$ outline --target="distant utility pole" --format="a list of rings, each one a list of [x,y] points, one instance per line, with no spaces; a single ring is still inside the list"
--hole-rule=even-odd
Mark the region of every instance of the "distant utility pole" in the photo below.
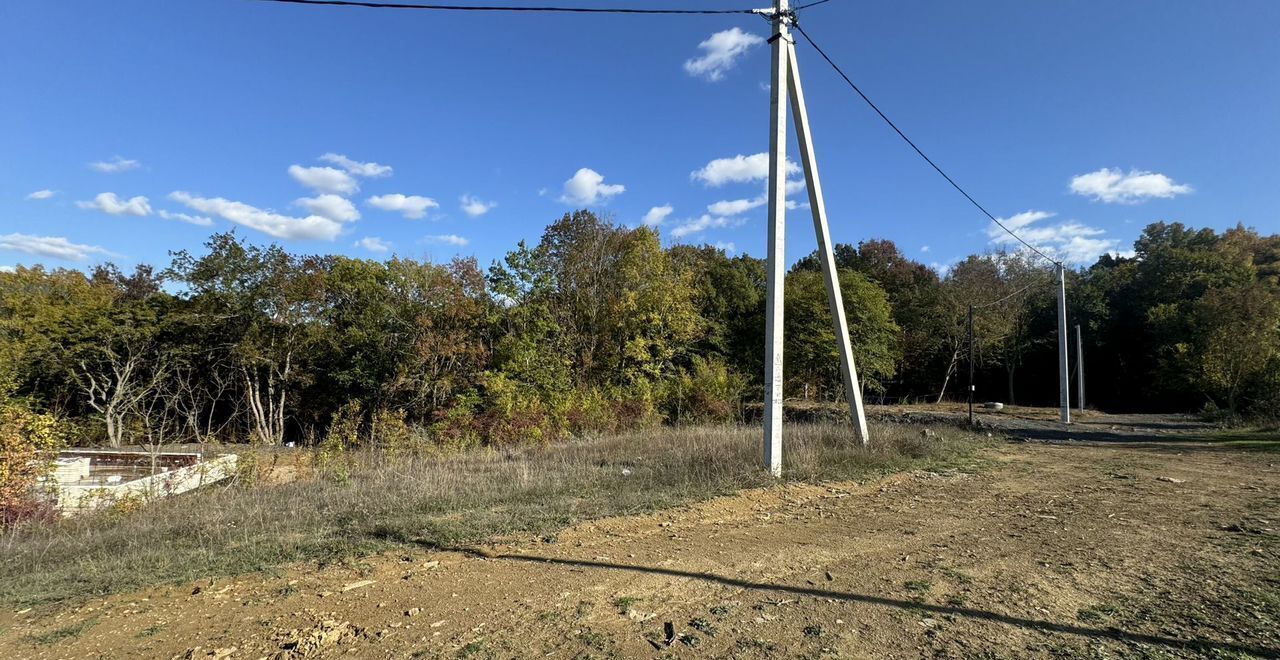
[[[845,391],[858,439],[865,445],[869,439],[860,387],[852,355],[847,325],[806,108],[797,65],[794,41],[789,31],[796,18],[787,0],[774,0],[773,8],[754,11],[771,18],[773,29],[771,44],[769,181],[768,188],[768,264],[765,363],[764,459],[773,476],[781,475],[783,402],[783,342],[785,261],[786,112],[784,97],[789,97],[796,120],[796,129],[822,268],[839,348]]]
[[[967,326],[968,334],[968,415],[969,426],[973,426],[974,422],[974,413],[973,409],[975,392],[974,377],[974,340],[973,327],[974,309],[973,305],[969,305],[968,310],[968,322]]]
[[[1083,354],[1083,348],[1080,323],[1075,325],[1076,345],[1076,351],[1077,359],[1076,363],[1077,381],[1077,404],[1079,411],[1083,413],[1085,409],[1085,378]]]
[[[1060,385],[1060,418],[1062,423],[1070,424],[1070,404],[1068,355],[1067,324],[1065,289],[1065,266],[1060,263],[1056,265],[1059,280],[1058,295],[1058,334]]]

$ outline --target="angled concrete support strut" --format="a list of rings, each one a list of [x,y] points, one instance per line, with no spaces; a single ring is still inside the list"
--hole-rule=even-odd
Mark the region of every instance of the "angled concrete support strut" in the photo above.
[[[1068,351],[1067,320],[1065,289],[1065,266],[1059,262],[1057,266],[1058,284],[1058,334],[1060,389],[1060,421],[1068,425],[1071,421],[1070,400],[1070,380]]]
[[[1085,393],[1083,347],[1081,331],[1081,324],[1075,324],[1076,346],[1076,360],[1077,386],[1077,408],[1082,414],[1085,410]]]
[[[794,43],[787,43],[788,53],[790,92],[804,174],[806,178],[809,200],[818,247],[818,253],[824,277],[840,355],[841,369],[847,402],[858,439],[865,446],[869,439],[861,391],[853,356],[841,289],[831,241],[825,205],[797,63]]]

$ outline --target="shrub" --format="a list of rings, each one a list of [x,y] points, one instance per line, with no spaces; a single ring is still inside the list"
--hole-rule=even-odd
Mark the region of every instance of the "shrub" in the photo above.
[[[737,421],[740,417],[741,400],[747,387],[746,378],[735,372],[720,359],[695,357],[690,369],[669,380],[663,388],[663,413],[668,421],[674,423],[696,423]]]
[[[524,443],[540,443],[560,438],[563,433],[563,417],[556,415],[556,401],[547,401],[538,388],[509,376],[503,372],[492,372],[485,375],[483,382],[484,397],[476,402],[475,408],[481,411],[474,427],[476,444],[506,445]]]
[[[319,473],[341,483],[347,481],[350,477],[354,462],[350,451],[359,445],[360,430],[363,419],[361,404],[357,401],[352,401],[345,404],[334,413],[331,423],[317,449],[316,468]]]
[[[625,395],[613,401],[612,406],[614,421],[613,431],[634,430],[652,426],[658,422],[659,418],[653,397],[644,392],[629,395]]]
[[[27,400],[12,397],[13,385],[0,382],[0,527],[11,527],[35,520],[46,519],[55,514],[46,496],[41,490],[40,482],[54,471],[57,448],[62,447],[64,436],[60,423],[52,414],[34,412]]]
[[[609,396],[597,389],[577,389],[567,397],[561,414],[566,431],[574,435],[586,435],[604,433],[614,430],[617,426],[617,417]]]
[[[420,444],[418,434],[406,422],[406,413],[402,410],[392,410],[384,408],[375,412],[370,420],[369,431],[370,445],[392,456],[417,450]]]
[[[481,425],[476,412],[479,405],[479,395],[473,390],[464,394],[449,408],[438,412],[428,431],[438,447],[446,449],[460,449],[478,446],[483,436],[480,430]]]

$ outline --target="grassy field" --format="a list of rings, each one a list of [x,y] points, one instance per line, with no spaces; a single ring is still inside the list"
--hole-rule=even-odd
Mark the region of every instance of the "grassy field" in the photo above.
[[[1274,429],[1227,429],[1189,437],[1187,440],[1191,441],[1212,443],[1221,447],[1235,450],[1280,453],[1280,430]]]
[[[59,601],[71,601],[165,583],[267,570],[297,561],[333,562],[406,544],[444,547],[515,533],[552,534],[581,520],[645,512],[773,483],[760,466],[760,430],[753,427],[657,428],[554,445],[448,455],[387,455],[359,452],[329,460],[329,468],[316,470],[309,451],[285,455],[284,465],[231,485],[209,487],[130,511],[89,515],[0,537],[0,601],[22,606]],[[915,468],[937,468],[972,460],[973,449],[988,441],[950,427],[927,437],[920,426],[884,424],[872,426],[874,441],[868,449],[856,444],[847,425],[798,425],[788,428],[784,457],[785,479],[814,482],[855,478]]]

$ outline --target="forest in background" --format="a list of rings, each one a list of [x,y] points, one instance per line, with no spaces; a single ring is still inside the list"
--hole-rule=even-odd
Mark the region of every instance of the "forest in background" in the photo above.
[[[290,253],[278,246],[256,247],[234,233],[214,234],[200,253],[176,252],[166,267],[139,266],[130,273],[106,263],[88,271],[21,266],[0,274],[0,449],[7,471],[21,471],[25,455],[56,443],[155,446],[180,442],[429,444],[450,447],[525,443],[654,424],[742,420],[762,397],[765,261],[704,246],[663,246],[655,230],[622,226],[579,210],[549,225],[537,245],[521,243],[486,270],[472,258],[440,263]],[[1280,240],[1240,226],[1223,232],[1156,222],[1144,229],[1131,257],[1104,256],[1091,266],[1067,272],[1069,326],[1082,325],[1089,405],[1113,411],[1191,411],[1232,419],[1280,417]],[[1008,297],[975,315],[977,397],[1019,404],[1057,403],[1055,275],[1048,264],[1021,253],[974,254],[942,275],[906,257],[887,239],[835,247],[857,366],[869,401],[932,401],[965,396],[968,308]],[[786,278],[786,396],[827,402],[841,398],[838,355],[818,261],[812,254],[793,265]]]

